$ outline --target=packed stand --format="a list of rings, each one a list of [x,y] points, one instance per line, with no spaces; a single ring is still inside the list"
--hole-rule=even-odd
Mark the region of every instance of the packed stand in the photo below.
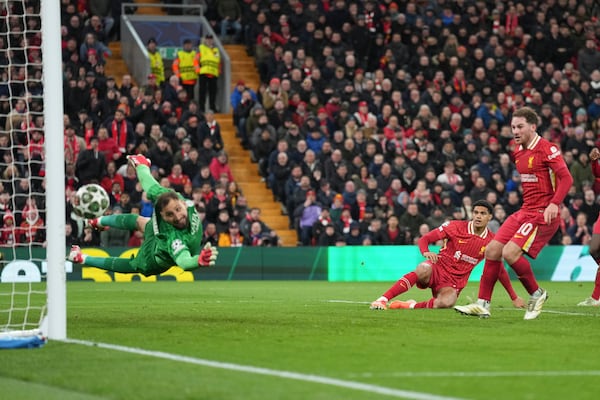
[[[494,205],[494,230],[521,205],[520,184],[511,156],[514,145],[510,124],[512,111],[527,104],[541,116],[537,132],[561,148],[575,182],[562,207],[562,225],[551,244],[587,244],[591,236],[591,225],[598,215],[600,187],[590,168],[589,151],[598,144],[600,122],[600,4],[592,0],[506,2],[466,1],[360,1],[276,0],[269,3],[243,2],[244,40],[247,53],[255,57],[261,83],[255,91],[240,80],[231,96],[234,120],[242,145],[249,149],[263,179],[272,190],[302,245],[414,244],[419,237],[449,219],[470,219],[471,203],[482,198]]]
[[[119,86],[114,77],[105,75],[105,67],[112,56],[108,42],[119,39],[120,2],[62,0],[61,26],[64,87],[64,141],[67,209],[66,234],[67,245],[114,247],[139,247],[143,240],[142,232],[97,231],[74,213],[73,202],[77,189],[87,183],[99,183],[110,196],[111,204],[107,213],[135,213],[150,217],[154,207],[143,192],[133,169],[126,162],[126,155],[142,153],[152,160],[152,173],[162,186],[172,188],[194,203],[203,221],[206,242],[221,246],[277,246],[281,244],[278,235],[262,221],[259,208],[249,206],[229,167],[218,124],[212,111],[199,105],[206,104],[188,96],[180,76],[174,74],[165,79],[164,66],[153,64],[148,84],[137,86],[130,75],[123,75]],[[0,237],[0,246],[45,245],[44,164],[43,88],[41,84],[41,38],[39,13],[40,0],[28,1],[24,10],[19,2],[5,2],[0,5],[0,138],[1,161],[0,211],[3,222]],[[150,39],[147,44],[150,54],[156,54],[156,40]],[[212,93],[208,82],[206,95],[212,107]],[[21,52],[24,42],[34,47]],[[202,71],[199,63],[196,72],[202,81]],[[204,48],[197,45],[195,54]]]

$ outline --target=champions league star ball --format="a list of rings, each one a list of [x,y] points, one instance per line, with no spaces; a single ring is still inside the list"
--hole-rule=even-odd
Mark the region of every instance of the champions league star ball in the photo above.
[[[76,197],[78,201],[78,204],[74,206],[75,213],[85,219],[93,219],[102,216],[110,205],[110,198],[106,191],[99,184],[86,184],[78,189],[76,193]]]

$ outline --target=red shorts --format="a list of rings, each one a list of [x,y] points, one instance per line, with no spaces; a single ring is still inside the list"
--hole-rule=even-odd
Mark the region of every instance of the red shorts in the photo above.
[[[417,282],[417,287],[421,289],[431,288],[433,297],[437,297],[439,290],[445,287],[450,287],[454,288],[458,297],[463,288],[466,286],[470,273],[463,276],[458,276],[450,273],[441,265],[437,263],[433,264],[429,261],[424,261],[424,263],[430,266],[431,270],[431,275],[427,285],[423,285]]]
[[[536,258],[540,251],[550,240],[554,235],[559,227],[560,221],[558,217],[553,220],[549,225],[545,223],[544,219],[543,212],[519,211],[508,217],[500,227],[493,239],[503,244],[505,244],[510,241],[516,244],[526,253],[532,258]]]
[[[600,215],[599,215],[596,221],[593,226],[593,234],[600,235]]]

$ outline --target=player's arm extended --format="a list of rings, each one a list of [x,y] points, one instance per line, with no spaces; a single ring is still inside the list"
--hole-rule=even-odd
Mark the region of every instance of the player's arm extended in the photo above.
[[[435,243],[440,240],[446,239],[447,237],[446,231],[441,227],[429,232],[418,239],[418,246],[420,251],[423,256],[433,263],[437,262],[438,254],[429,250],[429,245]]]
[[[146,193],[149,200],[154,203],[155,199],[161,194],[170,191],[170,189],[165,188],[160,185],[154,178],[151,173],[149,167],[145,165],[137,165],[136,170],[138,179],[140,182],[143,189]]]
[[[182,249],[177,255],[175,259],[176,265],[185,270],[190,270],[195,269],[199,267],[199,255],[193,256],[188,249]]]
[[[177,251],[173,255],[176,265],[185,270],[191,270],[200,267],[209,267],[215,264],[218,253],[218,248],[211,246],[209,242],[204,246],[198,255],[192,255],[188,247],[187,246],[183,246],[181,241],[176,241],[171,246],[171,251]],[[177,249],[177,243],[179,243],[181,247]]]

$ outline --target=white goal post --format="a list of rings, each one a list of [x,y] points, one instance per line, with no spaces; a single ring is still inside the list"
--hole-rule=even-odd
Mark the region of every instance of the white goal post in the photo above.
[[[45,143],[46,161],[46,199],[47,209],[52,211],[47,214],[47,244],[46,252],[48,267],[47,275],[48,329],[47,335],[51,339],[61,340],[66,338],[66,283],[65,260],[65,192],[63,103],[62,66],[60,7],[61,2],[56,0],[41,0],[43,71],[44,99],[44,119],[46,139]]]
[[[0,272],[0,348],[36,347],[30,344],[18,345],[28,337],[61,340],[66,338],[65,200],[62,49],[61,44],[61,2],[57,0],[36,1],[16,0],[11,2],[0,2],[0,38],[5,40],[0,46],[5,56],[0,68],[5,86],[8,90],[8,106],[0,109],[0,115],[6,123],[0,127],[1,136],[8,137],[8,142],[1,145],[2,154],[19,155],[10,161],[0,160],[2,169],[15,170],[8,176],[2,175],[3,188],[10,193],[9,203],[2,206],[2,228],[10,240],[3,238],[1,255],[10,255],[10,259],[2,261]],[[29,222],[30,210],[34,209],[46,218],[32,219],[42,223],[34,229],[46,232],[43,241],[32,233],[34,228],[4,225],[4,218]],[[43,145],[40,158],[30,156],[35,131],[43,131]],[[18,191],[23,180],[37,181],[27,190]],[[30,92],[30,84],[34,87],[42,86],[42,91]],[[45,246],[45,257],[36,255]],[[34,197],[41,200],[42,207],[32,201]],[[28,239],[19,243],[17,238],[27,235]],[[42,108],[29,106],[36,103],[43,104]],[[27,201],[25,209],[19,200]]]

